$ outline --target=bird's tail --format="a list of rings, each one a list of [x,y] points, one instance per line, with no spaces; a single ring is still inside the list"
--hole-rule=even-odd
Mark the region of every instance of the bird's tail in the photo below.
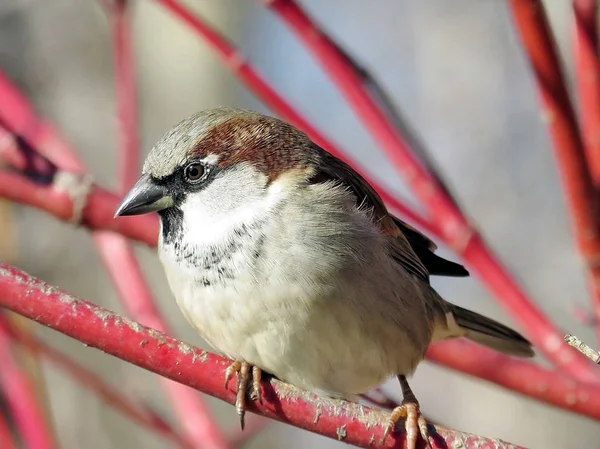
[[[496,321],[474,312],[455,305],[451,304],[452,312],[455,322],[461,329],[465,337],[480,344],[506,354],[522,357],[532,357],[534,354],[531,343],[520,334],[506,326]]]

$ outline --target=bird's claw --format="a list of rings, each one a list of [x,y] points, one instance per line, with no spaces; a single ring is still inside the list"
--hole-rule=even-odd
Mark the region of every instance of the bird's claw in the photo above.
[[[247,362],[236,360],[226,369],[225,376],[225,388],[227,388],[234,374],[237,373],[236,400],[235,404],[236,410],[240,420],[241,429],[243,430],[245,425],[246,397],[250,379],[250,371],[252,368],[252,387],[249,396],[251,400],[261,400],[261,387],[260,383],[262,374],[260,368],[251,365]]]
[[[415,449],[419,432],[425,442],[428,448],[432,448],[431,442],[426,420],[421,414],[418,402],[406,401],[392,410],[382,441],[382,445],[392,431],[393,432],[397,424],[401,418],[405,418],[406,444],[406,449]]]

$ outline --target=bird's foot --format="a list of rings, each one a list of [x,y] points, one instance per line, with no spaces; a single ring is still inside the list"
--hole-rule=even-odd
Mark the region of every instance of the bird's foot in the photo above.
[[[382,441],[382,444],[395,428],[401,418],[405,418],[406,444],[406,449],[415,449],[418,436],[419,433],[429,448],[431,448],[430,436],[427,427],[427,422],[420,412],[419,403],[416,401],[403,401],[402,405],[397,407],[392,410]]]
[[[243,430],[245,425],[246,395],[250,381],[250,377],[252,377],[252,382],[249,396],[251,400],[261,400],[261,385],[260,385],[262,373],[260,368],[251,365],[245,361],[236,360],[228,367],[225,373],[225,388],[227,388],[230,381],[234,374],[237,373],[237,384],[236,391],[237,393],[235,407],[240,420],[241,429]],[[249,375],[252,371],[252,376]]]

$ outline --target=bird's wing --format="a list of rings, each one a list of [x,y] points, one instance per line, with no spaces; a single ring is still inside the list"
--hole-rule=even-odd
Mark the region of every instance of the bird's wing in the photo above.
[[[317,146],[318,159],[315,172],[312,178],[312,182],[322,182],[330,180],[334,180],[347,187],[356,197],[357,204],[372,210],[373,221],[379,224],[383,233],[391,237],[392,247],[392,256],[412,275],[428,283],[429,275],[468,276],[467,270],[459,264],[444,259],[434,254],[437,247],[430,239],[403,221],[389,214],[381,198],[368,182],[347,164]]]
[[[428,271],[431,275],[435,275],[457,277],[464,277],[469,276],[469,272],[462,265],[445,259],[435,254],[437,247],[433,241],[411,226],[396,217],[392,217],[397,225],[406,237],[412,248]]]

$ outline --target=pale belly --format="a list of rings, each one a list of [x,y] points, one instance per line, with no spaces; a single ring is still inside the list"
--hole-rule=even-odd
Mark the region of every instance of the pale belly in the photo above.
[[[253,284],[249,280],[237,279],[226,286],[206,286],[195,277],[183,274],[180,269],[174,270],[165,265],[166,273],[178,304],[186,318],[205,341],[228,358],[244,360],[283,380],[308,390],[346,396],[366,392],[382,383],[391,376],[399,374],[410,374],[424,355],[425,347],[415,349],[415,345],[403,330],[394,324],[393,320],[382,320],[378,309],[369,306],[358,308],[352,304],[365,303],[369,298],[351,298],[361,292],[378,290],[374,286],[360,285],[363,279],[347,280],[343,285],[323,288],[317,284],[308,290],[290,282],[276,286],[264,284],[259,288],[246,286]]]

